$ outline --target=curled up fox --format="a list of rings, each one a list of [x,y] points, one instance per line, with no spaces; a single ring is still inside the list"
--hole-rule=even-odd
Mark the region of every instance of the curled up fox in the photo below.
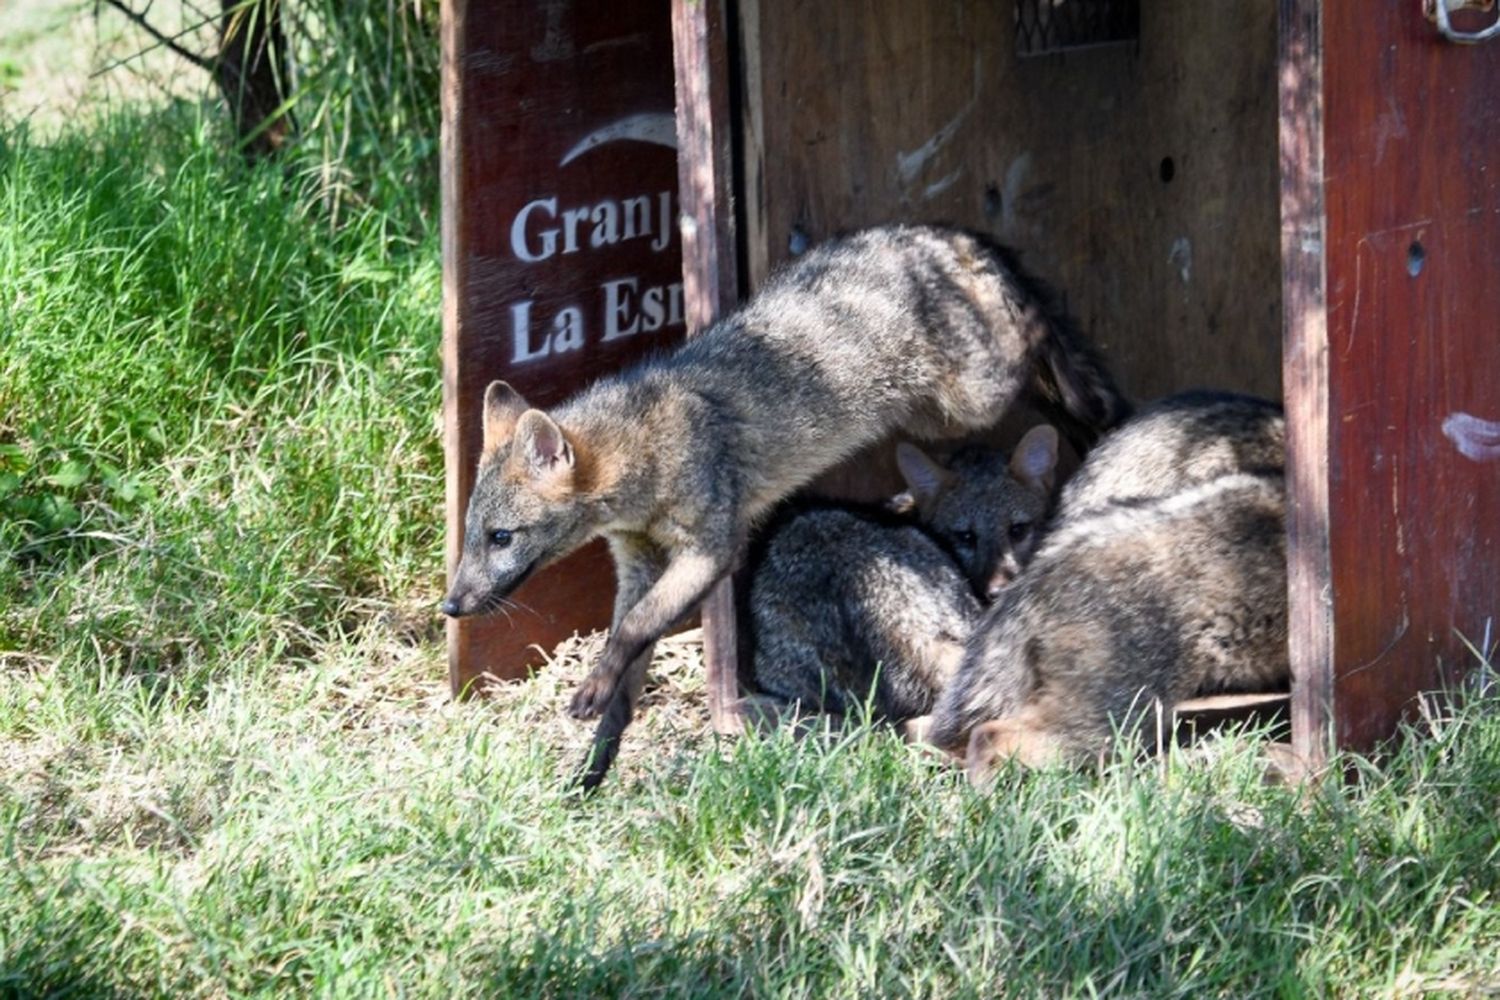
[[[1081,442],[1119,422],[1127,405],[1093,352],[1002,250],[963,230],[916,226],[873,228],[818,246],[772,277],[753,299],[671,352],[603,378],[549,412],[534,409],[505,382],[493,382],[484,397],[482,456],[467,511],[462,555],[442,610],[453,617],[489,612],[534,571],[602,535],[616,563],[617,589],[612,628],[599,660],[576,693],[569,711],[577,718],[603,716],[580,781],[586,789],[602,781],[631,718],[655,642],[733,568],[752,527],[779,502],[841,460],[898,430],[920,440],[953,437],[993,425],[1025,389],[1055,403],[1054,423]]]

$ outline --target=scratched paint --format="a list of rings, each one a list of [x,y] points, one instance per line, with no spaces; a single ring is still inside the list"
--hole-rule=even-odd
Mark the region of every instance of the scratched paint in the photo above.
[[[1193,258],[1191,240],[1186,236],[1178,236],[1171,245],[1168,255],[1168,263],[1177,270],[1180,279],[1185,286],[1191,282]]]
[[[559,162],[559,167],[566,166],[585,152],[614,141],[631,140],[644,142],[676,149],[677,143],[675,114],[668,112],[631,114],[592,131],[568,150]]]
[[[976,52],[973,61],[973,82],[970,97],[952,118],[934,133],[920,146],[908,152],[897,152],[896,157],[897,176],[903,187],[908,187],[920,177],[929,164],[952,140],[978,103],[982,78],[982,60]]]
[[[909,152],[898,152],[896,158],[898,177],[903,185],[909,185],[919,176],[930,161],[952,140],[967,117],[973,109],[975,102],[972,98],[952,119],[933,134],[924,144]]]
[[[1500,422],[1485,420],[1467,413],[1457,412],[1451,414],[1443,421],[1442,432],[1455,446],[1459,453],[1476,462],[1500,461]]]
[[[929,200],[937,196],[951,187],[959,180],[964,168],[960,167],[924,188],[923,196],[924,200]]]

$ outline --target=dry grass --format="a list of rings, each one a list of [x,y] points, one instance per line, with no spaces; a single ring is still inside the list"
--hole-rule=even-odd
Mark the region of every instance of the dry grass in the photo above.
[[[145,38],[121,13],[101,4],[86,0],[13,0],[0,6],[0,120],[27,119],[43,135],[65,125],[82,110],[92,110],[110,104],[127,105],[173,97],[196,98],[206,93],[212,84],[205,73]],[[172,35],[191,25],[191,12],[182,4],[155,4],[151,17]],[[213,27],[183,36],[183,43],[205,51],[213,51]]]
[[[714,739],[707,705],[701,629],[695,628],[660,640],[634,724],[626,731],[610,782],[626,783],[654,779],[696,757]],[[573,720],[566,711],[573,693],[602,651],[606,632],[598,631],[564,640],[547,657],[546,665],[525,681],[492,685],[485,697],[492,702],[497,726],[524,729],[535,734],[571,768],[584,760],[591,746],[595,723]]]

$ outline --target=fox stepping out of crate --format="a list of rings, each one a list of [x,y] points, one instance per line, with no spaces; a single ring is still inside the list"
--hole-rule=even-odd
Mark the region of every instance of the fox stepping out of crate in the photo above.
[[[1197,393],[1169,399],[1147,409],[1098,446],[1062,492],[1056,519],[1031,565],[991,608],[973,635],[960,667],[935,707],[927,739],[952,753],[966,752],[970,774],[978,783],[1007,757],[1028,764],[1087,759],[1107,749],[1116,732],[1137,731],[1157,699],[1165,704],[1216,691],[1278,690],[1288,681],[1283,418],[1278,406],[1248,397]]]
[[[1024,390],[1034,389],[1055,404],[1047,416],[1080,445],[1115,425],[1128,408],[1108,372],[1038,284],[1021,274],[1005,251],[964,230],[887,225],[818,245],[771,278],[754,299],[671,352],[609,376],[547,413],[533,408],[506,382],[491,383],[484,398],[482,454],[466,517],[462,556],[442,609],[452,617],[488,612],[537,569],[602,535],[609,543],[618,578],[613,626],[599,661],[577,691],[569,711],[578,719],[603,715],[579,782],[587,789],[602,780],[631,717],[654,643],[732,569],[752,529],[777,503],[852,453],[900,430],[919,440],[953,437],[994,424]]]

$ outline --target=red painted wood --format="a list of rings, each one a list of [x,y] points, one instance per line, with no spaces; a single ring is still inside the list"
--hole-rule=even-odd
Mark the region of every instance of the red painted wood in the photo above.
[[[1500,448],[1484,448],[1483,420],[1500,430],[1500,41],[1464,48],[1444,41],[1421,15],[1420,1],[1322,4],[1323,198],[1326,221],[1327,486],[1333,718],[1338,744],[1363,749],[1389,734],[1416,695],[1476,663],[1459,636],[1479,642],[1488,620],[1500,613]]]
[[[673,143],[674,77],[669,7],[658,0],[617,0],[608,4],[573,4],[556,0],[445,0],[443,7],[444,388],[449,573],[457,565],[463,518],[480,448],[480,408],[489,380],[505,377],[536,405],[553,404],[639,355],[678,342],[685,332],[677,215],[677,163]],[[482,673],[512,678],[541,661],[541,653],[573,632],[608,625],[614,588],[609,559],[597,545],[539,574],[514,595],[521,608],[506,615],[449,623],[450,678],[456,691]],[[582,337],[548,333],[557,317],[574,308]]]

